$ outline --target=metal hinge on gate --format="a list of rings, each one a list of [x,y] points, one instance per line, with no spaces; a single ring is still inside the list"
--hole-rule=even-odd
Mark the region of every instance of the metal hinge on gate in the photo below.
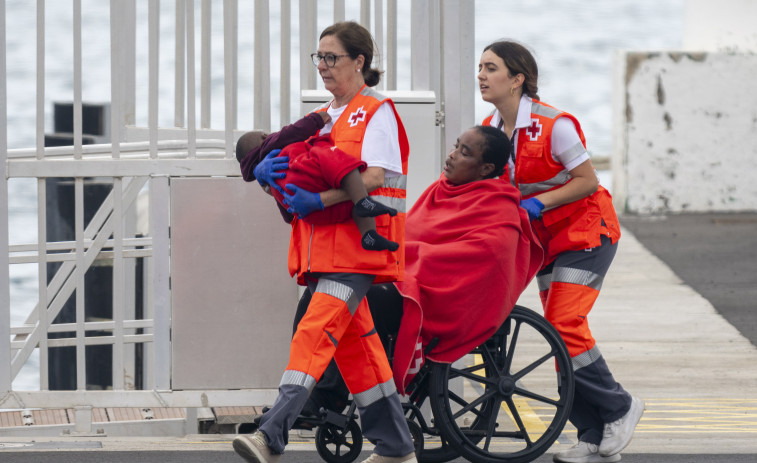
[[[435,114],[435,125],[437,126],[444,127],[445,119],[445,113],[442,109],[442,111],[436,111]]]

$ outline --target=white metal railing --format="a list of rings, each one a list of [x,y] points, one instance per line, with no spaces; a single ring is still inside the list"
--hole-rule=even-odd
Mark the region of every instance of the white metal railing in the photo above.
[[[0,408],[99,406],[178,406],[191,407],[232,405],[270,400],[275,391],[171,391],[171,323],[169,207],[169,178],[181,176],[239,176],[235,155],[239,92],[253,93],[255,129],[271,130],[272,102],[280,108],[279,127],[297,117],[289,109],[300,90],[317,88],[315,68],[305,65],[299,66],[299,89],[291,85],[293,46],[299,43],[298,63],[304,63],[317,42],[318,20],[326,7],[335,21],[347,18],[346,0],[329,1],[299,0],[297,21],[293,20],[291,0],[276,2],[277,15],[271,14],[272,1],[254,0],[254,71],[252,88],[238,88],[238,18],[240,4],[235,0],[221,2],[176,0],[174,21],[167,20],[160,1],[110,0],[110,143],[84,146],[82,125],[82,35],[82,0],[73,0],[73,135],[71,147],[45,148],[46,21],[55,21],[46,12],[46,0],[36,1],[36,124],[34,148],[8,150],[7,64],[4,53],[0,53],[0,217],[8,219],[8,178],[37,178],[38,242],[9,246],[8,227],[0,227]],[[446,103],[460,109],[445,119],[450,132],[435,143],[446,147],[445,137],[456,136],[473,118],[472,79],[460,74],[461,61],[472,57],[473,3],[465,0],[441,0],[437,2],[413,1],[410,6],[412,29],[403,40],[411,45],[411,90],[434,90],[440,111]],[[389,90],[397,89],[398,7],[396,0],[360,0],[359,21],[371,29],[381,53],[386,72],[382,86]],[[48,178],[70,178],[74,181],[74,240],[47,242],[46,200]],[[21,326],[10,326],[9,266],[36,262],[39,288],[37,305]],[[112,320],[86,321],[84,288],[87,269],[100,260],[113,266]],[[160,127],[160,31],[168,24],[175,29],[173,129]],[[147,129],[136,131],[136,39],[138,5],[147,9],[148,34]],[[212,18],[223,13],[223,127],[211,128]],[[87,391],[85,347],[95,345],[113,345],[113,391]],[[76,348],[76,391],[49,391],[49,349],[67,346]],[[84,219],[84,188],[89,177],[111,178],[113,189],[87,224]],[[35,350],[39,353],[39,391],[13,391],[13,380]],[[147,354],[144,391],[135,391],[124,373],[134,370],[134,360],[125,347],[144,343]],[[135,259],[146,259],[145,317],[134,318],[133,269]],[[133,223],[134,204],[140,194],[149,193],[150,228],[145,236],[136,236]],[[271,95],[271,40],[280,43],[280,67],[273,71],[280,85],[280,95]],[[52,324],[66,300],[75,297],[75,322]],[[7,1],[0,0],[0,47],[6,48]],[[196,63],[196,20],[199,13],[200,63]],[[269,23],[280,19],[280,36],[271,38]],[[48,280],[47,270],[50,263],[60,264],[56,274]],[[75,333],[67,338],[48,337],[50,333]],[[443,84],[442,77],[448,73],[453,79]],[[199,92],[195,69],[199,67]],[[298,26],[298,37],[293,37],[294,26]],[[90,335],[95,331],[108,335]]]

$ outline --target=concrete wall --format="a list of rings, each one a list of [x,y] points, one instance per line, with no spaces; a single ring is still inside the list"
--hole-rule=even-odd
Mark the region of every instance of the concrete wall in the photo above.
[[[757,210],[757,71],[757,55],[751,53],[719,52],[700,53],[690,52],[617,52],[615,67],[615,86],[613,106],[614,124],[612,164],[613,174],[613,194],[618,211],[626,213],[653,214],[688,212]]]

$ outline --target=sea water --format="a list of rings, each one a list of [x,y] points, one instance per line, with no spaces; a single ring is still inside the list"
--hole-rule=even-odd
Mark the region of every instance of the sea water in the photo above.
[[[611,147],[612,56],[617,49],[644,51],[680,48],[683,32],[683,0],[532,0],[516,2],[504,0],[476,0],[474,68],[469,71],[475,77],[480,52],[487,44],[503,38],[517,40],[533,51],[539,66],[539,95],[546,102],[575,115],[581,122],[591,155],[609,156]],[[25,0],[6,0],[8,148],[34,147],[36,138],[36,3]],[[73,12],[72,1],[45,2],[45,83],[44,104],[46,133],[52,132],[52,102],[73,100]],[[85,102],[107,102],[110,97],[110,32],[109,3],[98,0],[82,0],[82,97]],[[11,244],[32,243],[37,241],[36,180],[9,179],[9,231]],[[174,125],[173,40],[175,2],[163,0],[161,4],[160,47],[159,124],[168,127]],[[23,322],[35,305],[37,298],[37,264],[15,264],[11,266],[11,320],[13,327]],[[136,124],[147,124],[147,1],[141,1],[137,8],[137,42],[137,93]],[[241,1],[239,8],[239,88],[251,88],[254,13],[253,2]],[[398,2],[398,90],[410,90],[410,23],[409,2]],[[214,70],[223,69],[223,19],[221,2],[211,2],[213,10],[212,31],[212,61]],[[212,98],[211,127],[223,128],[223,75],[214,71],[211,78]],[[13,382],[14,390],[39,390],[38,359],[35,353]],[[238,128],[255,128],[252,112],[252,91],[240,93]],[[272,70],[278,69],[279,21],[275,18],[270,23]],[[296,59],[292,64],[293,86],[289,113],[298,115],[299,67]],[[272,102],[271,127],[279,128],[278,80],[271,76]],[[318,30],[326,27],[334,16],[329,2],[320,1],[318,13]],[[470,125],[478,123],[493,109],[475,92],[475,116]],[[346,2],[347,19],[359,19],[358,2]],[[272,15],[277,16],[280,3],[274,0],[270,6]],[[199,6],[195,15],[199,56]],[[293,1],[291,15],[296,21],[298,2]],[[293,25],[292,36],[297,37],[297,26]],[[300,52],[294,45],[293,57]]]

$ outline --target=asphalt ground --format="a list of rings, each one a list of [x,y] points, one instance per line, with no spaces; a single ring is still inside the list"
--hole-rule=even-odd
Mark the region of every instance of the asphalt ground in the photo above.
[[[664,216],[622,216],[621,222],[644,246],[664,262],[682,280],[709,301],[722,316],[753,344],[757,346],[757,212],[745,213],[733,213],[683,214]]]
[[[127,452],[2,452],[2,459],[4,463],[165,463],[244,463],[243,459],[230,452],[206,451],[181,452],[159,451],[134,451]],[[713,454],[704,455],[688,454],[674,455],[668,454],[628,454],[622,456],[622,462],[631,463],[755,463],[755,455]],[[281,463],[295,462],[302,463],[322,463],[323,461],[315,451],[299,451],[294,455],[290,454],[280,459]],[[552,462],[552,455],[546,454],[533,462],[538,463],[545,463]],[[461,458],[452,460],[452,463],[462,463],[468,461]],[[364,452],[356,462],[369,456],[369,452]]]

